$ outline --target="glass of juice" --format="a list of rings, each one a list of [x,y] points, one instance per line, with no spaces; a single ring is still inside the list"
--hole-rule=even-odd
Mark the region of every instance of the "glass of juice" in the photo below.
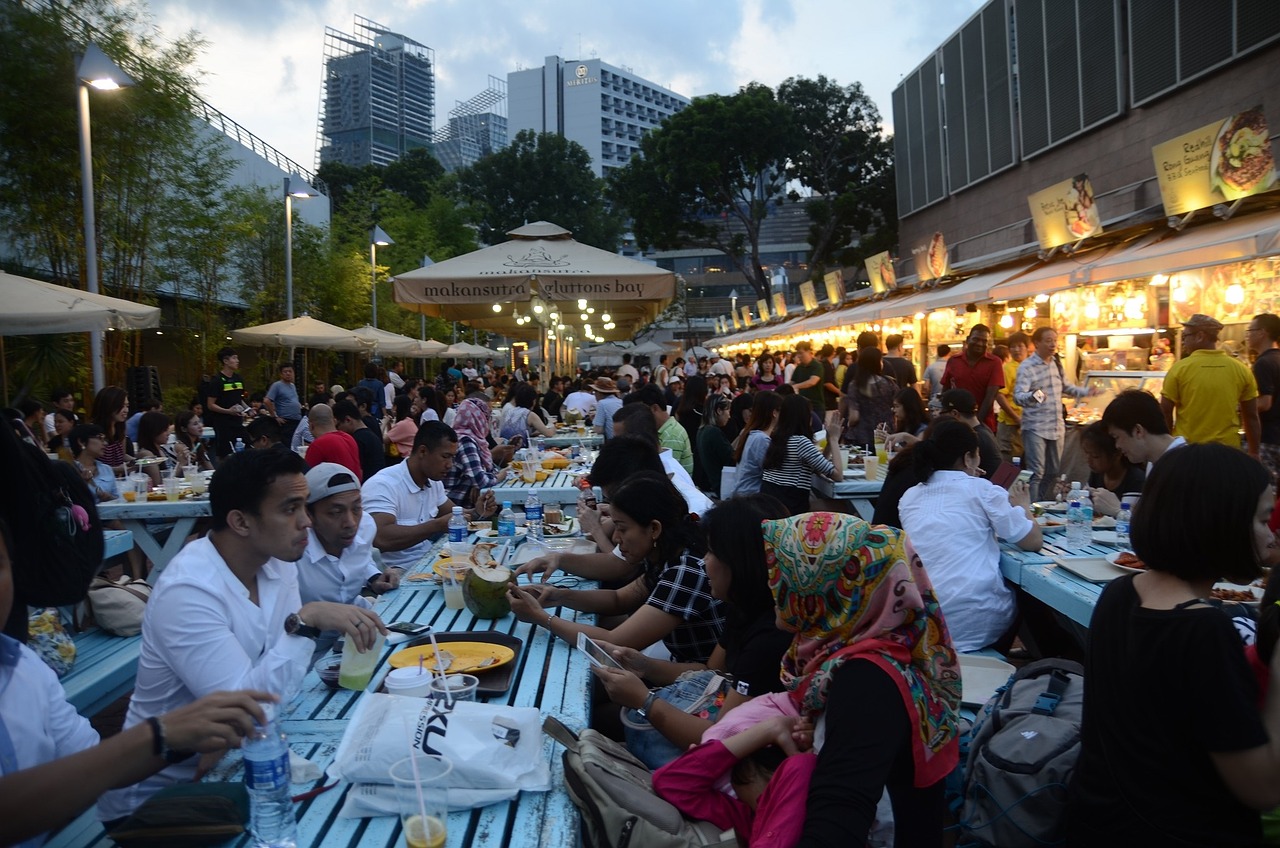
[[[345,637],[339,676],[339,685],[344,688],[361,692],[368,687],[385,643],[385,637],[379,633],[371,649],[363,653],[358,652],[354,639],[349,636]]]
[[[443,848],[447,839],[448,808],[447,803],[447,786],[453,763],[447,758],[415,751],[411,756],[392,765],[390,773],[395,789],[397,807],[407,848]]]
[[[463,609],[465,605],[461,580],[465,576],[466,568],[446,567],[445,576],[443,583],[445,606],[448,609],[458,610]]]

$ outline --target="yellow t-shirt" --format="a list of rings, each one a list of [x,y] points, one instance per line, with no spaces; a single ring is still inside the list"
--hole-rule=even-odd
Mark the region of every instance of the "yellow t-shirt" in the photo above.
[[[1019,363],[1010,358],[1003,363],[1004,381],[1006,385],[998,391],[1016,412],[1021,416],[1021,407],[1013,401],[1013,390],[1016,382]],[[1019,424],[1004,409],[997,404],[997,419],[999,423],[1010,425]]]
[[[1163,384],[1162,395],[1175,404],[1175,433],[1191,443],[1217,443],[1236,448],[1240,447],[1238,404],[1258,397],[1256,381],[1250,369],[1223,350],[1197,350],[1176,362],[1169,370]]]

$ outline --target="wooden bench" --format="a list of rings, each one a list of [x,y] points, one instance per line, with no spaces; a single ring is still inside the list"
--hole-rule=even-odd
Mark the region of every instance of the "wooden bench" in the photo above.
[[[132,690],[134,686],[142,636],[128,637],[114,636],[96,627],[75,635],[77,654],[72,671],[61,680],[67,699],[81,715],[88,717],[99,712]]]

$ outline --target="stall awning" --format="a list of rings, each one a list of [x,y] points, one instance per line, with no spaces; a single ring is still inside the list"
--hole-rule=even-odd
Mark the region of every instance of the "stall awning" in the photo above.
[[[1091,267],[1091,282],[1099,283],[1146,277],[1159,273],[1169,274],[1213,265],[1251,260],[1280,253],[1280,211],[1273,210],[1223,222],[1215,222],[1181,232],[1170,229],[1152,241],[1134,245],[1118,254],[1095,262]]]
[[[880,320],[906,317],[917,313],[958,306],[972,302],[988,301],[992,289],[1027,269],[1028,265],[977,274],[952,286],[924,291],[907,297],[880,302],[875,317]]]

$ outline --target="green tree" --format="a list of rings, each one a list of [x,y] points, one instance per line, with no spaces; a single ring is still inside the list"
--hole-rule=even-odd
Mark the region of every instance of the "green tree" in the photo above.
[[[413,149],[397,160],[386,166],[382,174],[382,186],[406,198],[417,208],[425,209],[434,195],[437,184],[444,175],[444,168],[430,152],[424,149]]]
[[[697,247],[722,251],[736,269],[742,272],[760,298],[769,297],[769,282],[760,263],[760,228],[769,211],[786,201],[785,164],[791,152],[797,148],[796,131],[789,108],[778,102],[768,87],[752,83],[733,95],[712,95],[698,99],[641,139],[641,155],[610,176],[610,196],[630,215],[637,239],[644,245],[665,249]]]
[[[507,148],[484,157],[471,167],[458,172],[456,184],[459,197],[470,206],[482,243],[493,244],[506,240],[506,232],[528,223],[544,220],[555,223],[573,232],[575,240],[609,251],[615,250],[622,232],[622,220],[609,206],[604,196],[602,181],[595,177],[588,152],[578,144],[553,133],[536,134],[526,130],[520,132]]]
[[[820,280],[829,265],[849,265],[896,243],[897,221],[891,142],[881,135],[879,111],[857,82],[844,87],[820,74],[817,79],[789,78],[778,87],[777,99],[790,108],[797,127],[799,145],[790,154],[786,177],[798,182],[813,194],[805,209],[811,223],[809,264],[811,279]],[[863,235],[863,244],[851,248],[852,241]]]

